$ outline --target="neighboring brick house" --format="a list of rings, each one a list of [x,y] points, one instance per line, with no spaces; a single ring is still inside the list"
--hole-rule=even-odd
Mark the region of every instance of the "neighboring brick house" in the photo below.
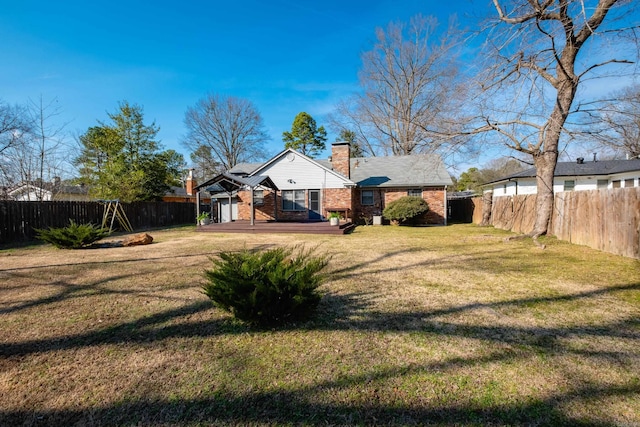
[[[332,144],[332,156],[327,160],[312,159],[292,149],[284,150],[265,163],[255,164],[240,164],[225,173],[211,179],[195,188],[209,191],[217,208],[219,222],[238,220],[312,221],[326,219],[330,212],[339,211],[344,218],[355,222],[370,221],[373,216],[380,215],[388,203],[407,195],[421,196],[431,207],[423,222],[434,224],[446,224],[446,186],[453,183],[439,155],[421,155],[359,158],[350,158],[350,144],[341,142]]]
[[[189,170],[189,173],[185,183],[184,187],[180,187],[174,186],[162,197],[162,201],[167,202],[192,203],[197,203],[197,198],[195,188],[197,184],[196,180],[193,175],[193,170]],[[210,198],[207,194],[205,197],[200,197],[200,203],[205,204],[210,204]]]

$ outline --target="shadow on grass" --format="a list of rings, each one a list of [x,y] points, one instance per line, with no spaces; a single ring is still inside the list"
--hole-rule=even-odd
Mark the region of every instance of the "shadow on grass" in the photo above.
[[[588,386],[553,395],[545,399],[537,399],[517,404],[487,407],[471,404],[434,405],[427,407],[414,407],[402,405],[377,404],[373,401],[358,405],[317,402],[313,399],[313,392],[334,387],[330,384],[320,384],[306,390],[262,392],[239,396],[222,392],[198,399],[121,401],[111,405],[87,409],[67,409],[44,411],[0,411],[0,425],[91,425],[95,426],[112,425],[224,425],[304,425],[315,426],[338,425],[346,426],[357,425],[443,425],[580,426],[615,426],[613,423],[597,422],[571,417],[565,414],[559,407],[586,398],[622,398],[640,393],[640,385],[636,383],[623,386],[611,387]],[[345,386],[357,386],[362,378],[344,379]]]
[[[84,260],[77,262],[54,264],[44,265],[34,265],[22,267],[8,268],[0,269],[0,272],[10,272],[23,270],[32,271],[39,269],[43,269],[57,267],[84,266],[89,267],[102,264],[104,265],[126,263],[147,262],[163,260],[177,260],[185,258],[202,257],[209,257],[217,255],[220,252],[209,252],[205,253],[195,253],[176,255],[169,255],[160,257],[138,258],[132,258],[117,260],[89,261],[84,261]]]
[[[615,348],[605,353],[594,350],[575,350],[563,344],[562,337],[610,337],[633,341],[640,340],[639,319],[632,318],[595,326],[557,327],[516,327],[473,325],[463,325],[442,321],[441,316],[480,309],[497,309],[510,306],[527,306],[584,299],[600,295],[640,289],[640,282],[563,296],[536,298],[526,298],[483,304],[466,304],[443,309],[394,313],[374,311],[374,294],[348,294],[328,293],[323,299],[316,319],[283,329],[340,331],[347,330],[423,333],[435,336],[460,337],[514,345],[516,349],[512,351],[497,349],[494,353],[479,357],[452,357],[441,363],[373,368],[364,374],[340,376],[291,389],[278,389],[241,394],[220,389],[205,393],[201,398],[122,400],[106,406],[85,409],[35,410],[0,410],[0,425],[155,425],[160,424],[183,425],[202,423],[236,425],[258,424],[285,425],[410,425],[443,424],[471,425],[502,424],[522,426],[533,425],[607,426],[612,424],[573,418],[563,409],[573,402],[602,398],[621,398],[640,395],[640,383],[636,378],[617,386],[575,382],[557,393],[542,399],[532,399],[510,404],[502,403],[438,403],[415,405],[403,403],[393,404],[376,402],[375,395],[366,403],[353,403],[317,397],[392,379],[407,375],[445,371],[497,363],[506,363],[541,353],[550,355],[572,353],[593,358],[604,357],[624,363],[628,357],[638,358]],[[130,322],[69,336],[0,344],[0,358],[20,358],[33,354],[106,344],[161,342],[168,339],[188,337],[211,337],[246,333],[251,329],[234,321],[230,317],[213,320],[189,321],[190,315],[214,309],[210,301],[204,299]],[[273,331],[256,331],[260,334],[269,334]]]
[[[547,328],[532,327],[464,325],[440,320],[439,316],[485,308],[493,309],[510,306],[527,306],[582,299],[604,294],[640,289],[640,284],[630,284],[568,295],[538,298],[526,298],[490,303],[475,303],[435,310],[413,311],[397,313],[372,310],[370,300],[375,294],[343,294],[329,293],[324,296],[314,319],[301,323],[286,325],[278,330],[325,330],[329,331],[352,330],[391,332],[423,332],[439,335],[458,336],[545,348],[551,350],[557,349],[556,339],[569,336],[604,336],[636,340],[640,340],[640,319],[632,318],[609,324],[600,324],[592,327],[584,326]],[[235,321],[230,317],[208,320],[171,323],[199,312],[216,310],[207,298],[183,306],[117,325],[68,336],[19,342],[0,342],[0,356],[24,356],[28,354],[102,344],[149,342],[179,337],[212,337],[227,334],[243,333],[252,329]]]

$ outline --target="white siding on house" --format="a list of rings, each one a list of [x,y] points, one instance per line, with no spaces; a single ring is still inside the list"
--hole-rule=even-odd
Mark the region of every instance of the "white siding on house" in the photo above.
[[[553,189],[554,193],[559,193],[565,191],[585,191],[603,189],[634,187],[640,187],[640,158],[631,160],[612,160],[608,161],[576,163],[570,162],[559,162],[556,168]],[[495,196],[531,194],[537,194],[536,181],[531,175],[535,173],[535,169],[531,168],[520,174],[529,176],[518,177],[517,175],[508,177],[490,184],[483,188],[483,192],[492,191]],[[515,181],[519,182],[516,187]]]
[[[535,180],[531,179],[527,180],[528,179],[524,179],[518,182],[518,189],[517,194],[520,195],[532,194],[536,194],[537,190],[537,185]]]
[[[565,181],[574,181],[573,191],[579,191],[598,190],[598,180],[606,180],[608,189],[613,188],[614,180],[619,188],[628,187],[629,180],[633,180],[633,187],[640,187],[640,173],[636,172],[606,176],[581,176],[575,177],[567,176],[554,178],[554,193],[565,192]],[[532,194],[537,194],[537,189],[535,180],[527,179],[521,179],[516,185],[515,181],[511,181],[493,184],[493,188],[485,189],[485,191],[493,191],[493,196],[506,196]]]
[[[611,176],[610,183],[617,180],[621,181],[620,187],[625,187],[626,181],[632,179],[633,179],[633,187],[639,187],[640,185],[639,180],[640,182],[640,172],[630,172],[628,173],[617,174]]]
[[[565,191],[565,181],[574,181],[574,187],[573,191],[597,190],[597,182],[598,178],[594,176],[581,176],[579,177],[559,177],[554,179],[554,193]]]
[[[14,191],[8,193],[14,200],[19,201],[51,201],[52,195],[50,191],[38,189],[34,187],[30,186],[24,186]]]
[[[514,181],[503,182],[493,185],[493,196],[509,196],[527,194],[536,194],[536,184],[535,180],[523,180],[518,182]]]
[[[314,162],[294,152],[289,152],[264,168],[259,170],[256,174],[269,176],[276,186],[281,190],[308,189],[339,188],[345,188],[345,183],[350,182],[330,171],[325,169]]]

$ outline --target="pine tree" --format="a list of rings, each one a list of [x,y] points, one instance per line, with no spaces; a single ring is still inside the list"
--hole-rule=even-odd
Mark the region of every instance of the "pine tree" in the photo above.
[[[316,121],[307,112],[301,112],[295,118],[293,122],[291,132],[283,132],[283,140],[285,143],[285,148],[292,148],[312,158],[318,155],[326,148],[325,143],[327,139],[327,133],[323,126],[317,127]]]

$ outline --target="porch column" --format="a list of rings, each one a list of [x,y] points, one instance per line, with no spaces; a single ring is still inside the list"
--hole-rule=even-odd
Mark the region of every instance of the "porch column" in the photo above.
[[[448,212],[447,193],[447,187],[445,186],[443,190],[444,196],[444,225],[447,226],[448,224]]]
[[[251,205],[250,214],[250,223],[252,227],[255,223],[255,213],[254,194],[254,186],[250,187],[250,201]]]
[[[230,192],[228,193],[229,207],[229,222],[232,222],[233,217],[232,216],[233,209],[232,208],[232,193]]]
[[[277,191],[275,190],[273,191],[274,199],[274,220],[277,221],[278,219],[278,213],[277,215],[278,209],[278,204],[277,199],[278,201],[277,195]]]
[[[196,194],[196,223],[198,222],[197,219],[197,218],[200,214],[200,195],[200,191],[197,191]]]

